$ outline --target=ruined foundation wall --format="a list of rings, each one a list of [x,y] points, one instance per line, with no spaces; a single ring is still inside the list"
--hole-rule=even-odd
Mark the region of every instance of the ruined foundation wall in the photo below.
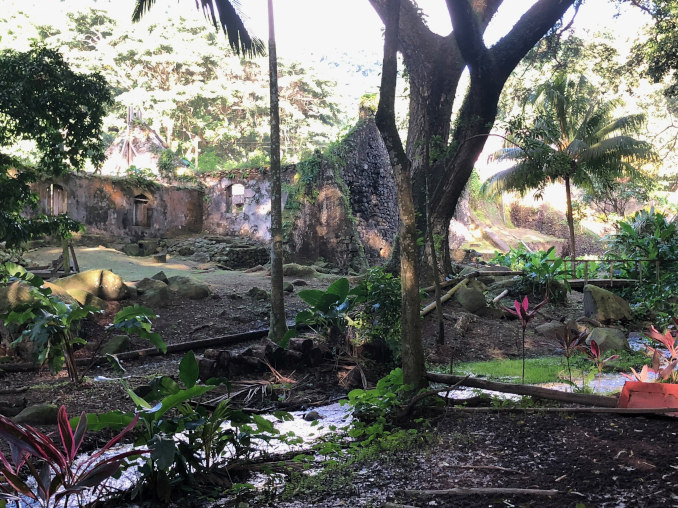
[[[39,211],[46,213],[67,213],[70,217],[83,223],[89,233],[113,236],[129,236],[133,238],[141,238],[170,237],[202,231],[203,196],[201,191],[197,189],[166,187],[152,185],[144,186],[135,185],[133,181],[81,174],[68,174],[53,180],[35,183],[33,187],[40,197]]]

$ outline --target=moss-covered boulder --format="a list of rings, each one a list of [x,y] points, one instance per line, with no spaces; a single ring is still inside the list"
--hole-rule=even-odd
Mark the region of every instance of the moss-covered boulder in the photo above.
[[[168,279],[168,286],[170,290],[175,292],[184,297],[191,299],[203,299],[208,297],[211,293],[209,287],[206,283],[198,281],[189,277],[181,276],[173,276]]]
[[[26,307],[33,301],[33,297],[31,293],[31,287],[24,283],[18,282],[14,282],[6,286],[0,288],[0,314],[6,314],[13,310],[20,310],[25,307]]]
[[[586,317],[595,319],[601,323],[610,323],[616,321],[631,321],[631,311],[629,303],[625,300],[617,295],[609,291],[591,284],[583,286],[583,303],[584,313]]]
[[[38,425],[51,425],[57,423],[58,407],[53,404],[39,404],[37,405],[29,406],[22,410],[18,415],[14,417],[14,421],[19,424]]]
[[[97,270],[90,270],[79,273],[55,281],[52,283],[67,290],[77,289],[85,291],[105,300],[120,300],[129,297],[129,291],[122,278],[118,275],[109,270]]]
[[[164,307],[166,307],[170,298],[170,290],[168,285],[160,280],[144,278],[135,285],[138,293],[138,299],[145,305],[154,309]]]
[[[591,343],[594,339],[602,352],[613,351],[619,351],[625,349],[629,349],[629,346],[626,334],[620,330],[615,328],[601,328],[594,328],[586,339],[586,344],[590,346]]]

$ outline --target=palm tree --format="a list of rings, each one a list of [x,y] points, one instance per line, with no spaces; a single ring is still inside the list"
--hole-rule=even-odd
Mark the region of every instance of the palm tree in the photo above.
[[[582,76],[577,79],[569,78],[565,73],[559,73],[551,80],[537,87],[529,102],[535,106],[535,116],[532,126],[526,127],[522,119],[513,120],[507,140],[514,145],[501,150],[494,156],[499,160],[517,161],[515,165],[494,175],[484,185],[485,192],[496,193],[511,190],[523,193],[530,189],[537,189],[536,195],[540,196],[545,184],[561,180],[565,183],[570,252],[574,268],[576,254],[571,189],[572,184],[581,188],[592,188],[594,181],[611,181],[624,176],[631,177],[641,174],[637,165],[654,159],[653,147],[649,143],[635,139],[629,135],[638,131],[644,121],[644,115],[638,114],[614,117],[614,111],[619,105],[619,101],[606,101],[600,98],[595,88]]]
[[[282,235],[282,219],[279,116],[277,74],[277,62],[272,0],[268,0],[270,93],[271,147],[271,276],[272,304],[270,320],[270,338],[277,342],[281,342],[287,330],[285,315],[283,292]],[[226,35],[230,45],[235,53],[251,57],[265,54],[265,46],[261,40],[251,36],[245,27],[241,16],[238,12],[239,0],[196,0],[196,7],[202,10],[206,17],[217,29],[221,28]],[[133,21],[139,21],[149,10],[154,5],[156,0],[137,0],[133,14]]]

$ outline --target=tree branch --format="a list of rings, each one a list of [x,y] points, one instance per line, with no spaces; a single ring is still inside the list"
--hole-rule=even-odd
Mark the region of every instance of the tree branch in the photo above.
[[[446,0],[449,12],[450,12],[456,41],[462,56],[473,72],[474,67],[479,67],[487,55],[487,49],[483,40],[483,30],[479,22],[478,15],[473,9],[467,0]]]

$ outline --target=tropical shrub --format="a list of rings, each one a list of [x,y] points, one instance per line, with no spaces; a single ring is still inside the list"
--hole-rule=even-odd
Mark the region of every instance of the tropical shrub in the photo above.
[[[58,429],[62,448],[60,449],[49,436],[30,426],[18,425],[0,414],[0,437],[7,441],[11,451],[9,459],[0,452],[0,473],[14,492],[16,498],[23,496],[46,508],[59,506],[63,500],[64,506],[69,506],[69,498],[74,495],[78,501],[78,506],[82,506],[82,496],[86,492],[96,497],[105,487],[105,481],[115,475],[124,465],[126,458],[147,453],[147,450],[135,449],[119,452],[112,452],[112,447],[134,428],[139,416],[133,417],[125,428],[101,448],[85,458],[79,457],[79,451],[84,439],[87,428],[87,419],[85,413],[81,415],[75,429],[71,426],[65,407],[61,406],[58,415]],[[26,469],[31,481],[23,480],[22,475]]]
[[[509,267],[513,270],[525,272],[517,279],[517,283],[514,289],[517,293],[530,294],[556,302],[563,302],[570,289],[567,279],[571,273],[564,268],[564,259],[555,255],[555,247],[551,247],[546,251],[529,252],[525,247],[521,246],[515,249],[511,248],[507,254],[496,253],[490,262]]]
[[[150,495],[164,502],[168,502],[176,488],[196,486],[196,476],[225,468],[234,462],[250,459],[263,443],[278,440],[292,443],[297,441],[293,434],[280,434],[271,421],[259,415],[232,408],[228,399],[221,401],[213,411],[189,401],[205,394],[223,380],[215,379],[199,384],[199,368],[193,352],[189,351],[180,362],[179,371],[180,383],[168,376],[160,376],[151,381],[149,391],[142,397],[124,383],[125,389],[135,404],[139,412],[140,433],[135,444],[148,446],[150,453],[139,469],[142,476],[141,481],[132,493],[133,497]],[[127,424],[132,418],[132,414],[116,411],[101,415],[87,415],[91,426],[97,429],[118,427]],[[277,412],[273,415],[280,420],[288,420],[292,418],[287,412]]]
[[[648,261],[633,263],[620,263],[616,268],[619,276],[640,280],[635,286],[620,290],[621,295],[630,302],[635,318],[652,320],[662,326],[669,326],[671,316],[678,314],[678,301],[675,296],[678,292],[678,283],[673,275],[678,267],[678,225],[675,220],[670,220],[663,214],[652,209],[642,210],[630,217],[618,223],[618,233],[607,237],[608,249],[606,256],[613,259],[647,259]]]
[[[355,334],[355,345],[361,345],[367,342],[383,340],[390,350],[394,364],[400,359],[401,317],[401,284],[399,278],[387,272],[381,266],[370,269],[362,280],[349,294],[354,297],[353,303],[355,311],[350,318],[350,324]]]

